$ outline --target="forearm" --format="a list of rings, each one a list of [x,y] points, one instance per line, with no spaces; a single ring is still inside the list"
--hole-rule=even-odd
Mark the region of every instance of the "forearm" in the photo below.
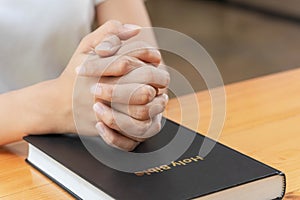
[[[62,123],[67,120],[62,118],[66,115],[67,109],[57,106],[60,104],[59,91],[55,91],[57,81],[52,80],[44,82],[25,88],[0,95],[0,145],[1,145],[20,140],[24,136],[28,134],[36,134],[54,132],[62,132]],[[65,130],[69,130],[67,126]]]
[[[100,4],[97,8],[97,19],[100,26],[102,24],[111,19],[117,20],[123,23],[135,24],[144,27],[151,27],[151,23],[146,9],[144,4],[144,0],[106,0],[105,2]]]

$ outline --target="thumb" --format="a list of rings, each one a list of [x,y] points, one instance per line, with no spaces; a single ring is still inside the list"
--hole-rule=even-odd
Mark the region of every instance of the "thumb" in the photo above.
[[[116,20],[109,20],[101,26],[94,31],[83,38],[80,43],[77,49],[77,53],[87,53],[96,48],[98,44],[99,44],[104,40],[110,37],[110,38],[114,38],[114,42],[112,44],[112,48],[111,48],[114,52],[112,53],[115,53],[115,49],[114,47],[121,44],[121,40],[126,40],[136,35],[140,32],[140,27],[136,25],[130,24],[123,24],[120,22]],[[107,48],[108,52],[110,48]]]

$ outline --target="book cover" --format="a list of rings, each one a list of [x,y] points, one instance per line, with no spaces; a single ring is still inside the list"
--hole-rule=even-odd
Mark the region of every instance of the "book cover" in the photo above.
[[[222,196],[230,196],[230,191],[240,191],[231,189],[237,188],[242,189],[243,193],[235,193],[237,199],[247,199],[242,197],[244,196],[252,200],[251,195],[258,195],[262,196],[269,192],[274,194],[273,199],[279,199],[283,197],[285,190],[285,177],[283,173],[275,169],[249,157],[219,143],[217,143],[211,152],[203,159],[198,155],[199,149],[204,139],[204,136],[187,128],[183,127],[178,134],[195,134],[195,138],[192,144],[184,154],[179,159],[165,165],[145,170],[139,173],[127,173],[112,169],[103,164],[93,157],[86,149],[77,135],[62,135],[52,134],[36,136],[30,136],[23,137],[31,146],[40,151],[53,160],[80,178],[86,181],[95,188],[103,192],[113,199],[190,199],[204,197],[208,199],[219,199],[212,196],[221,192],[225,192]],[[141,144],[135,151],[138,152],[149,152],[160,148],[169,142],[177,132],[179,124],[166,119],[166,123],[160,133]],[[59,177],[55,177],[55,172],[50,175],[46,170],[41,163],[47,162],[47,158],[33,159],[28,157],[27,161],[72,194],[77,198],[83,198],[79,191],[74,191],[65,185]],[[265,181],[265,189],[258,191],[252,183],[258,182],[275,176],[276,183],[273,181]],[[89,186],[81,185],[82,191]],[[253,187],[257,191],[252,191]],[[260,187],[263,185],[255,184]],[[249,191],[246,195],[245,191]]]

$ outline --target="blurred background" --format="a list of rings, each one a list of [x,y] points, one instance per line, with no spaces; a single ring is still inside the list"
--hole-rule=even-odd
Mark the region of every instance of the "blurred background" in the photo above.
[[[300,67],[300,0],[294,0],[221,0],[147,0],[146,3],[153,25],[153,26],[169,28],[186,34],[199,42],[208,52],[216,63],[223,78],[225,84],[227,84],[260,76]],[[188,78],[196,91],[207,89],[201,78],[195,72],[190,64],[177,56],[167,52],[163,52],[164,59],[166,64],[173,67]],[[185,91],[181,91],[181,95],[185,94]]]

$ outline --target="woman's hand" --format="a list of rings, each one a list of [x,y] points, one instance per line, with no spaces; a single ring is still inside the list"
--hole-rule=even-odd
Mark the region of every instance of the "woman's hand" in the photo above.
[[[49,126],[44,128],[46,129],[41,132],[47,132],[47,130],[52,130],[50,131],[59,133],[70,132],[77,132],[73,116],[74,116],[73,109],[73,102],[78,102],[78,104],[87,105],[84,101],[87,99],[74,98],[73,91],[74,87],[76,83],[77,75],[76,71],[78,72],[82,72],[82,68],[80,68],[91,56],[92,51],[99,53],[108,54],[114,54],[118,48],[107,48],[107,45],[102,45],[105,44],[105,38],[112,37],[118,38],[116,41],[126,40],[138,34],[139,32],[139,27],[133,25],[127,24],[124,25],[117,21],[112,21],[107,22],[93,32],[84,37],[80,43],[77,49],[70,60],[66,68],[61,75],[50,83],[51,87],[49,90],[51,90],[49,96],[51,100],[51,109],[55,109],[57,119],[53,119]],[[112,68],[107,70],[107,75],[114,74],[116,70]],[[89,118],[89,120],[93,121],[93,118]],[[57,126],[53,127],[55,124],[59,124]],[[89,87],[85,89],[89,91]],[[93,112],[91,107],[90,109],[92,113]],[[83,107],[83,109],[89,109]]]
[[[96,85],[92,86],[91,91],[95,96],[96,102],[93,107],[99,120],[96,126],[101,137],[110,145],[128,151],[132,150],[142,141],[158,133],[161,128],[161,117],[169,97],[165,94],[157,95],[158,89],[163,89],[168,86],[170,79],[169,74],[165,71],[157,67],[161,60],[160,54],[157,50],[143,42],[135,42],[121,46],[117,52],[113,55],[107,53],[101,57],[97,55],[91,55],[77,71],[81,76],[96,77],[101,77]],[[110,41],[107,38],[105,42]]]
[[[129,38],[139,33],[135,26],[132,30],[119,31],[125,28],[118,22],[113,21],[104,25],[88,36],[82,41],[65,71],[59,79],[64,84],[74,77],[75,67],[77,72],[80,76],[95,77],[101,77],[98,83],[92,87],[91,91],[95,95],[97,103],[93,106],[98,118],[97,124],[90,114],[89,108],[82,107],[81,110],[89,113],[85,119],[89,119],[83,132],[88,133],[92,122],[104,140],[111,145],[124,150],[133,150],[139,142],[157,133],[160,129],[160,123],[161,115],[168,100],[166,94],[157,96],[158,88],[167,88],[169,81],[169,73],[155,67],[161,62],[161,57],[159,52],[143,42],[139,42],[128,45],[121,46],[121,40]],[[78,98],[72,99],[79,102],[77,105],[83,105],[88,106],[80,94]],[[116,30],[102,31],[107,27],[111,28]],[[71,91],[72,83],[66,90]],[[74,124],[72,133],[77,129]],[[93,54],[90,53],[93,49]]]
[[[95,95],[97,103],[93,107],[99,120],[96,127],[104,140],[111,145],[126,150],[133,150],[139,142],[143,141],[147,138],[151,137],[159,132],[161,128],[161,117],[168,100],[168,96],[164,94],[157,96],[157,88],[164,88],[168,86],[169,80],[169,75],[163,70],[149,66],[142,66],[121,77],[100,78],[100,82],[91,90]]]

